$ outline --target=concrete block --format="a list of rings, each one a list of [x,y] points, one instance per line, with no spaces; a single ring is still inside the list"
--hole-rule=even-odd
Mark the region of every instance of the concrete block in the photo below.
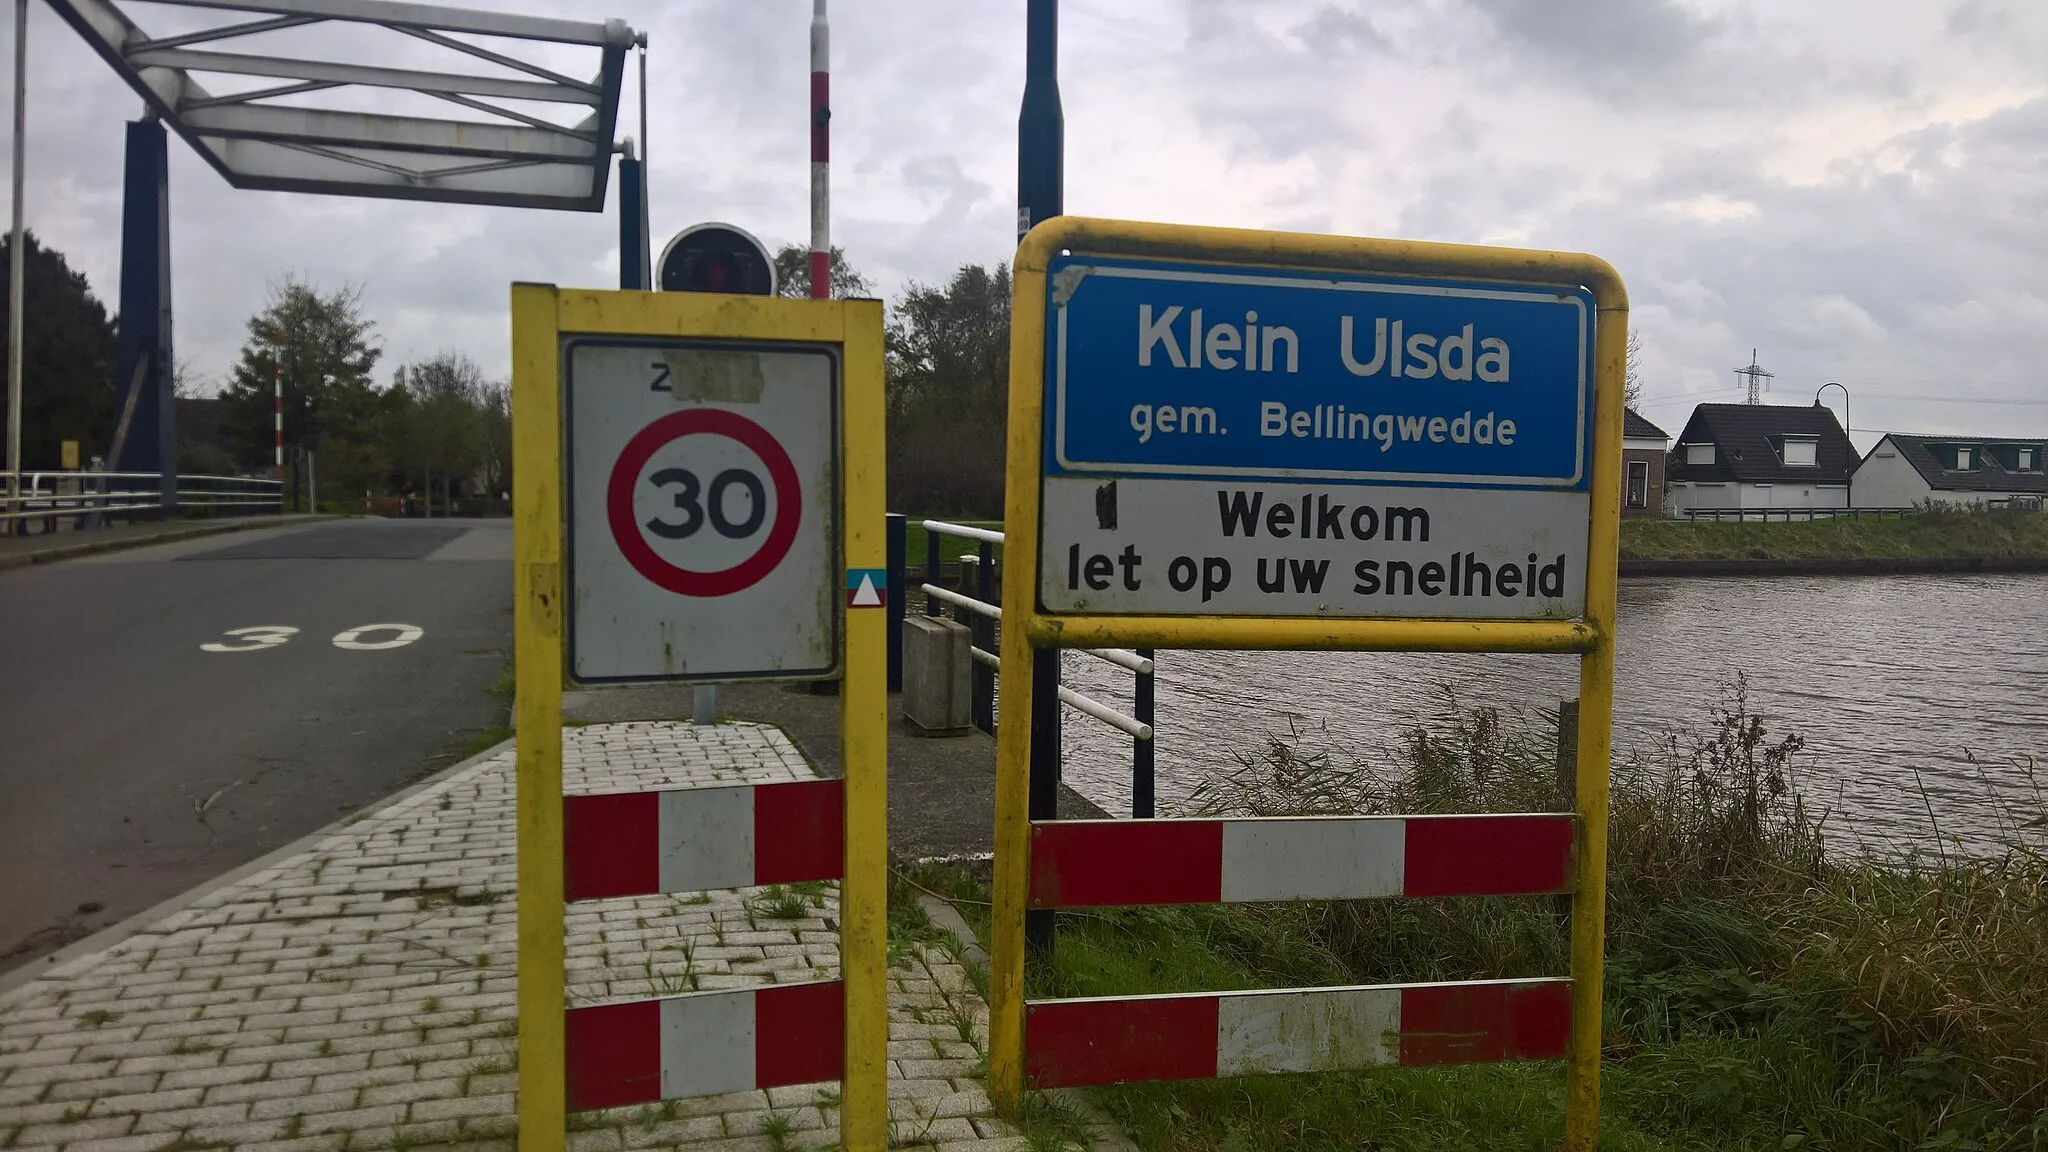
[[[910,614],[903,621],[903,690],[901,695],[903,714],[926,735],[963,735],[971,725],[970,629],[953,620]]]

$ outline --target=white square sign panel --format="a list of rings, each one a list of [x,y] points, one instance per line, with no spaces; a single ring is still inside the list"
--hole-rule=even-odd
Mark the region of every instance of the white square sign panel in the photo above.
[[[725,341],[576,337],[564,339],[567,459],[566,510],[570,556],[569,673],[586,683],[824,678],[837,672],[843,595],[839,567],[838,417],[839,363],[836,348]]]

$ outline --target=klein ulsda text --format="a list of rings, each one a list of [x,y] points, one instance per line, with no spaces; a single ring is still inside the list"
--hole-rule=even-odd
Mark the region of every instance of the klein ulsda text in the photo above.
[[[1221,323],[1205,326],[1203,309],[1171,305],[1156,313],[1150,304],[1138,308],[1137,366],[1153,367],[1155,354],[1175,368],[1299,373],[1299,335],[1287,325],[1260,325],[1257,311],[1246,311],[1243,326]],[[1472,323],[1451,334],[1404,333],[1404,320],[1373,319],[1373,355],[1363,360],[1357,354],[1354,317],[1339,320],[1339,352],[1344,367],[1352,376],[1462,382],[1509,383],[1512,353],[1505,339],[1477,336]],[[1259,403],[1258,427],[1260,436],[1375,441],[1385,453],[1398,441],[1513,446],[1518,430],[1514,420],[1469,410],[1455,417],[1353,411],[1347,405],[1315,405],[1297,410],[1280,401],[1264,400]],[[1156,435],[1228,435],[1213,407],[1140,403],[1132,407],[1128,421],[1142,444]],[[1185,312],[1185,332],[1176,330]]]

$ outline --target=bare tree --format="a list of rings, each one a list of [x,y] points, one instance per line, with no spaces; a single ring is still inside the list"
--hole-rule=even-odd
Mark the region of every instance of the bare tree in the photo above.
[[[1643,348],[1640,330],[1632,329],[1627,340],[1625,363],[1625,407],[1633,411],[1638,410],[1642,397],[1643,384],[1641,375]]]

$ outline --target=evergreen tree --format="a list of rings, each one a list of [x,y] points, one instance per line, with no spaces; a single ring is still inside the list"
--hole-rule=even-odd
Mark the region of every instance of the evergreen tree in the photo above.
[[[910,511],[998,518],[1002,515],[1009,362],[1011,275],[1006,264],[991,268],[963,265],[943,287],[912,283],[892,309],[887,332],[888,481],[892,504]]]
[[[315,286],[290,276],[272,288],[267,306],[248,321],[248,338],[221,394],[223,432],[241,465],[253,469],[268,469],[273,459],[273,381],[282,365],[284,433],[286,448],[307,447],[316,452],[323,491],[349,494],[382,487],[394,461],[384,441],[390,397],[376,387],[371,374],[382,351],[372,343],[374,325],[361,311],[361,288],[350,284],[325,295]]]
[[[26,232],[21,460],[23,471],[59,468],[62,440],[81,441],[81,463],[105,452],[113,434],[115,404],[115,326],[103,304],[94,297],[83,274],[72,270],[62,254],[39,243],[33,232]],[[11,278],[0,274],[0,315],[6,315]],[[0,270],[9,267],[11,236],[0,234]],[[0,323],[0,356],[6,355],[7,326]]]

